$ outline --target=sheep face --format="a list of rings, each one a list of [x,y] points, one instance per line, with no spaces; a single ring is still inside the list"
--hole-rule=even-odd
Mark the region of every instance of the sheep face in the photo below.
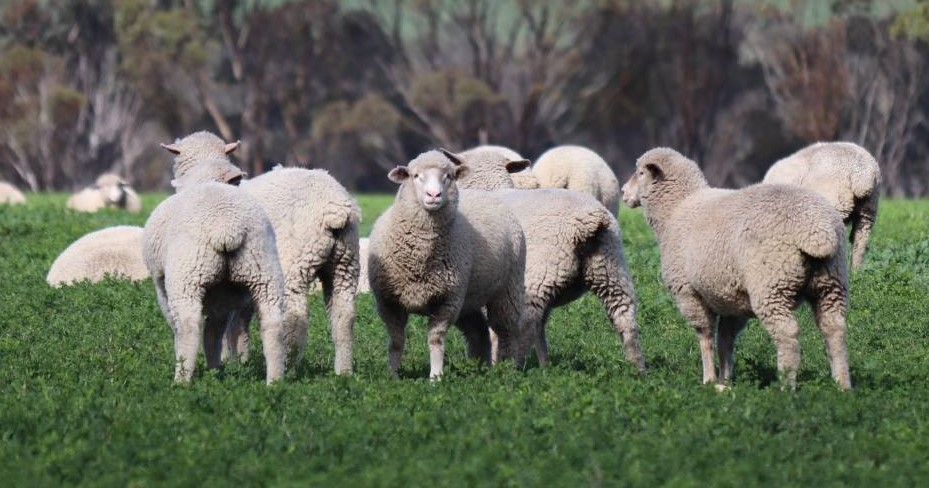
[[[439,210],[449,202],[457,202],[458,189],[455,181],[469,174],[469,168],[463,165],[460,159],[443,150],[444,156],[436,151],[430,151],[419,156],[407,166],[399,166],[390,171],[388,175],[389,179],[395,183],[411,188],[415,195],[418,203],[426,210],[430,212]]]
[[[641,196],[643,193],[643,188],[648,184],[646,181],[646,170],[641,167],[637,167],[636,172],[631,175],[629,179],[621,188],[622,200],[629,208],[635,208],[641,206]]]

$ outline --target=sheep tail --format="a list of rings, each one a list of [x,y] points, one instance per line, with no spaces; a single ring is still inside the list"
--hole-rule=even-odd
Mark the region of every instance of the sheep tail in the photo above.
[[[357,224],[360,220],[361,215],[360,210],[357,205],[352,202],[348,201],[341,204],[332,203],[326,208],[326,212],[322,220],[324,226],[328,229],[334,231],[346,228],[351,224]]]
[[[831,209],[824,209],[832,212],[827,214],[821,208],[803,210],[798,217],[798,222],[804,223],[805,231],[793,233],[797,240],[796,244],[803,253],[815,258],[825,259],[835,255],[844,237],[844,228],[839,214]]]
[[[241,248],[246,238],[247,232],[247,227],[243,225],[218,225],[214,226],[205,226],[203,227],[207,240],[212,246],[215,251],[221,253],[227,253],[232,252]]]

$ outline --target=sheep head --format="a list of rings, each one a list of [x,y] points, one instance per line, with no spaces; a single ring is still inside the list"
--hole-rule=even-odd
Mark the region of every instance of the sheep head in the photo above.
[[[406,166],[397,166],[388,173],[388,178],[393,182],[401,185],[401,187],[414,192],[418,203],[426,210],[432,212],[440,209],[450,202],[457,203],[458,191],[456,181],[468,175],[471,169],[464,165],[461,160],[445,150],[440,151],[429,151],[418,156]]]
[[[655,203],[660,200],[674,204],[698,189],[708,186],[702,173],[696,163],[671,148],[655,148],[646,152],[637,160],[635,172],[621,188],[623,201],[631,208]]]
[[[171,185],[179,192],[188,186],[203,183],[211,182],[226,183],[234,186],[238,186],[247,174],[226,160],[219,157],[215,157],[199,161],[189,170],[183,175],[176,178],[171,181]]]

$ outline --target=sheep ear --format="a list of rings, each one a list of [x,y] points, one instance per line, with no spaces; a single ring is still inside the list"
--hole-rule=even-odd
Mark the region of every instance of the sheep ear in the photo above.
[[[460,165],[455,167],[455,172],[454,176],[456,180],[460,180],[466,177],[471,174],[471,167],[464,165]]]
[[[388,178],[393,182],[397,184],[401,184],[409,178],[409,172],[407,166],[397,166],[388,173]]]
[[[224,147],[224,152],[225,154],[229,154],[235,151],[239,146],[241,142],[242,141],[235,141],[237,142],[227,143]]]
[[[234,176],[231,176],[233,177],[227,179],[226,183],[233,186],[239,186],[242,180],[244,175],[242,174],[238,174]]]
[[[174,144],[167,144],[161,143],[161,147],[165,149],[174,154],[180,154],[181,150],[181,149]]]
[[[661,180],[664,176],[664,171],[658,163],[653,162],[649,162],[644,165],[644,169],[651,175],[653,180]]]
[[[178,188],[182,185],[179,180],[180,179],[173,179],[170,181],[170,185],[174,188],[176,189]]]
[[[509,161],[505,164],[505,168],[508,173],[516,173],[521,171],[527,168],[531,165],[530,161],[526,159],[519,160]]]
[[[465,163],[459,158],[459,156],[443,148],[440,148],[439,151],[443,153],[454,165],[460,166]]]

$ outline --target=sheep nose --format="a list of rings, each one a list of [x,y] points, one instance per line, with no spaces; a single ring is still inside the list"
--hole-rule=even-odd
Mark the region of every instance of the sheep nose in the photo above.
[[[442,191],[440,190],[426,190],[425,192],[426,196],[430,197],[431,198],[438,198],[442,195]]]

